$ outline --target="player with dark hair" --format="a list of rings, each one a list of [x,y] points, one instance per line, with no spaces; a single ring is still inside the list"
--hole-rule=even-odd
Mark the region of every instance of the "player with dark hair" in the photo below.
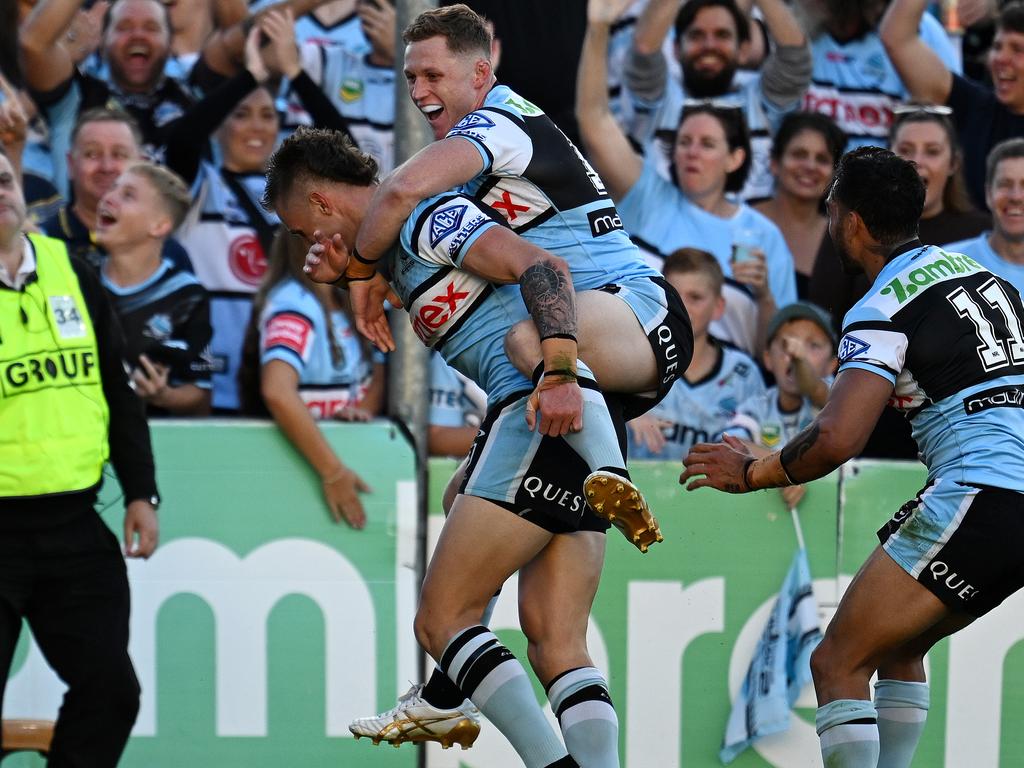
[[[537,707],[533,690],[520,663],[480,621],[493,594],[514,573],[519,572],[520,621],[529,644],[529,659],[559,718],[568,752],[582,765],[606,768],[618,766],[617,720],[603,675],[593,665],[586,647],[587,623],[602,567],[608,522],[589,510],[583,491],[592,484],[617,489],[623,506],[641,516],[647,507],[628,479],[616,427],[588,367],[577,357],[575,296],[567,263],[513,233],[489,208],[455,191],[423,201],[404,224],[399,244],[387,259],[396,298],[406,305],[416,335],[487,392],[489,409],[470,454],[464,480],[448,516],[423,583],[415,624],[417,638],[454,685],[496,724],[529,767],[575,765]],[[344,262],[375,189],[373,160],[354,149],[339,133],[302,129],[285,142],[269,163],[266,198],[291,232],[311,242],[313,254],[329,249]],[[504,350],[504,337],[512,324],[530,317],[540,334],[544,367],[536,393],[541,426],[538,434],[527,427],[526,412],[535,395],[530,380],[514,368]],[[470,713],[458,707],[427,723],[406,717],[393,734],[377,734],[374,739],[470,744],[478,731]],[[423,704],[415,688],[400,704],[405,710]]]
[[[865,146],[842,158],[828,200],[830,234],[845,267],[864,270],[874,284],[845,317],[839,371],[825,407],[811,424],[780,450],[756,461],[737,440],[695,446],[685,459],[680,481],[690,490],[706,486],[733,493],[790,485],[821,477],[859,453],[887,402],[908,416],[929,475],[925,488],[878,531],[880,543],[852,582],[811,662],[818,702],[817,725],[825,766],[908,768],[924,725],[930,697],[922,658],[935,643],[985,614],[1024,585],[1017,544],[1024,531],[1024,305],[1014,287],[967,256],[920,244],[916,231],[926,192],[914,165],[885,150]],[[877,670],[875,699],[872,703],[868,683]]]

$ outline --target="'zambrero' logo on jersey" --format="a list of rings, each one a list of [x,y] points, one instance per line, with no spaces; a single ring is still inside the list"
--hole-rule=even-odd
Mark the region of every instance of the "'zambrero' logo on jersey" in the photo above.
[[[464,205],[452,205],[437,211],[431,216],[430,229],[431,247],[436,247],[443,239],[457,230],[461,224],[468,206]]]
[[[510,96],[506,99],[505,103],[514,107],[520,111],[524,116],[536,116],[542,114],[542,110],[529,101],[520,97]]]
[[[455,133],[461,131],[471,131],[491,128],[495,127],[495,123],[485,116],[475,112],[467,115],[452,128],[451,133]]]
[[[854,358],[862,354],[870,348],[870,344],[847,333],[843,338],[839,346],[838,353],[838,357],[841,362]]]
[[[938,280],[944,280],[955,275],[979,271],[984,268],[971,258],[963,254],[935,251],[939,257],[918,265],[912,270],[903,273],[889,282],[879,291],[882,295],[893,296],[900,305],[912,297],[920,290]]]

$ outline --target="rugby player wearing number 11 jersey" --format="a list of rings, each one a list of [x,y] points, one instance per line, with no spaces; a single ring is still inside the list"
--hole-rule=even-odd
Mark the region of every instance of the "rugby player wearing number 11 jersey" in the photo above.
[[[854,578],[811,661],[818,702],[817,725],[825,765],[835,768],[908,768],[923,728],[930,698],[922,658],[933,645],[994,608],[1024,585],[1018,545],[1024,533],[1024,310],[1016,288],[968,257],[921,244],[916,235],[925,193],[914,165],[878,148],[864,147],[847,154],[840,162],[828,200],[829,230],[845,269],[863,270],[874,285],[846,315],[839,350],[840,370],[826,404],[814,421],[779,451],[757,461],[736,441],[696,445],[685,459],[680,482],[738,493],[805,482],[825,475],[860,452],[887,402],[906,414],[928,471],[926,487],[877,532],[881,543]],[[871,700],[868,681],[876,671],[875,699]]]

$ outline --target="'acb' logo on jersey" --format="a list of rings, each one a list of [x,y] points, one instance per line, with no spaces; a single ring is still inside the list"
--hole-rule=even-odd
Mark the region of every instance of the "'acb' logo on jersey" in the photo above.
[[[229,247],[228,262],[232,273],[239,281],[251,286],[259,285],[267,269],[267,263],[262,246],[257,238],[252,233],[245,233],[233,239]]]
[[[467,208],[463,203],[446,207],[437,211],[431,216],[430,225],[430,239],[431,247],[435,247],[446,237],[452,234],[460,227]]]

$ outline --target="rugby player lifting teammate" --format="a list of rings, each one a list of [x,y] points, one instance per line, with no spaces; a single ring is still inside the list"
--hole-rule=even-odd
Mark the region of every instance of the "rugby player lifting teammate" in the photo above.
[[[454,683],[460,706],[464,692],[500,729],[529,767],[584,765],[605,768],[618,766],[617,720],[603,675],[594,667],[586,647],[587,625],[602,566],[608,522],[589,512],[582,496],[585,479],[604,479],[634,495],[613,420],[586,364],[577,359],[575,297],[566,263],[512,233],[490,210],[463,194],[452,193],[425,200],[408,220],[387,260],[397,297],[407,305],[418,336],[489,393],[489,410],[474,445],[464,480],[443,529],[423,583],[415,624],[417,639]],[[292,233],[311,241],[323,232],[338,256],[345,256],[375,188],[376,164],[338,133],[303,129],[285,141],[269,162],[266,198]],[[530,661],[560,719],[564,740],[571,758],[537,706],[532,687],[517,660],[480,621],[492,595],[517,570],[519,574],[520,621],[529,643]],[[538,388],[539,410],[551,423],[551,436],[541,436],[528,428],[524,415],[533,391],[530,379],[515,369],[503,351],[504,337],[514,323],[531,317],[542,337],[545,386]],[[469,744],[479,731],[470,711],[457,710],[404,739]],[[551,497],[531,491],[535,482],[560,490]]]
[[[640,252],[625,233],[601,179],[553,122],[536,106],[495,81],[490,62],[490,35],[483,19],[463,4],[425,11],[403,32],[406,43],[405,70],[411,98],[425,115],[437,141],[414,156],[383,181],[371,203],[346,270],[358,328],[384,350],[394,349],[382,308],[389,285],[373,266],[396,240],[401,227],[421,200],[457,188],[502,216],[510,229],[568,262],[578,296],[580,357],[592,368],[604,392],[631,394],[622,400],[627,418],[640,414],[660,400],[686,368],[692,351],[692,331],[677,292],[643,262]],[[538,331],[529,320],[515,326],[507,341],[508,354],[520,372],[533,375],[542,358]],[[323,281],[337,279],[339,271],[330,269],[331,254],[327,243],[324,253],[311,253],[312,277]],[[626,534],[633,541],[635,529]]]
[[[777,452],[756,461],[737,440],[695,446],[685,459],[681,480],[689,490],[704,486],[735,493],[802,483],[825,475],[860,452],[887,402],[907,414],[928,472],[927,486],[879,530],[880,542],[851,584],[810,663],[818,699],[817,724],[824,764],[838,768],[908,768],[923,728],[929,699],[922,658],[934,644],[986,613],[1024,585],[1017,544],[1024,532],[1024,307],[1015,288],[968,257],[921,244],[916,234],[925,192],[914,165],[885,150],[866,146],[848,154],[841,160],[828,198],[829,230],[845,270],[864,271],[874,285],[846,316],[839,350],[840,368],[827,402],[813,423]],[[869,680],[877,670],[875,701],[870,701]]]

